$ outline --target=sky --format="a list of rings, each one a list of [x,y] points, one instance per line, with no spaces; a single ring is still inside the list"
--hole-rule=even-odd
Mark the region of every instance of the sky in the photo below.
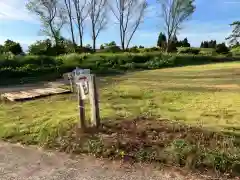
[[[200,45],[201,41],[208,40],[217,40],[218,43],[224,42],[226,37],[231,33],[232,29],[230,25],[233,21],[240,20],[240,0],[196,0],[196,10],[190,19],[182,25],[181,29],[178,33],[178,40],[187,37],[192,46],[197,47]],[[33,14],[29,13],[25,6],[27,0],[0,0],[0,44],[3,44],[6,39],[10,39],[21,43],[25,51],[29,45],[37,40],[41,40],[47,38],[40,34],[41,25],[37,17]],[[164,31],[164,26],[161,17],[161,9],[155,0],[148,0],[149,5],[143,22],[134,36],[130,45],[141,45],[148,47],[156,46],[156,43],[159,32]],[[109,23],[107,28],[100,35],[97,41],[97,46],[100,46],[100,44],[113,41],[113,40],[119,43],[119,35],[117,26]],[[84,44],[91,44],[91,37],[89,29],[86,29],[84,40]],[[70,38],[68,30],[64,30],[63,35]]]

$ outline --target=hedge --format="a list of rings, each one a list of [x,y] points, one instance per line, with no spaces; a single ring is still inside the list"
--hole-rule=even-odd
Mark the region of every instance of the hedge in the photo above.
[[[240,60],[239,57],[213,56],[194,55],[184,54],[166,54],[159,52],[150,52],[148,53],[129,53],[103,54],[99,53],[95,54],[72,54],[59,56],[55,57],[45,56],[17,56],[9,57],[0,55],[0,80],[12,78],[37,77],[48,74],[55,74],[55,76],[60,76],[64,73],[72,70],[77,66],[83,68],[87,68],[91,69],[94,73],[103,73],[132,70],[141,69],[157,69],[159,68],[170,67],[203,64],[207,63],[222,62],[236,61]]]

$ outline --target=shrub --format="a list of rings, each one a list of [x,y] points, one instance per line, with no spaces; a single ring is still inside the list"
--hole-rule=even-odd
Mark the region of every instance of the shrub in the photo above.
[[[231,49],[232,54],[236,56],[239,56],[240,54],[240,46],[236,47],[235,47]]]
[[[125,50],[127,52],[135,53],[139,53],[140,51],[137,46],[134,46]]]
[[[77,46],[76,49],[76,53],[92,53],[93,52],[92,48],[88,46],[84,47],[81,47]]]
[[[163,49],[156,47],[150,47],[152,48],[147,48],[139,49],[139,51],[143,53],[146,52],[150,52],[159,51]]]
[[[216,52],[220,54],[225,54],[229,53],[229,48],[224,44],[226,43],[220,43],[222,44],[218,44],[216,48]]]
[[[189,54],[195,54],[195,55],[199,54],[200,50],[201,49],[191,48],[178,48],[178,53]]]
[[[155,57],[152,59],[146,62],[147,67],[150,69],[155,69],[165,67],[169,67],[174,65],[175,63],[176,57],[174,56],[165,55],[162,55]]]
[[[157,51],[152,52],[111,54],[109,53],[98,54],[98,53],[91,55],[85,54],[81,54],[74,53],[66,55],[61,55],[56,57],[46,56],[28,56],[0,55],[0,78],[17,78],[33,76],[39,76],[43,75],[48,74],[52,75],[52,73],[58,75],[62,73],[68,72],[73,70],[77,66],[81,68],[90,68],[93,72],[102,73],[106,73],[114,71],[124,70],[139,69],[155,69],[159,68],[168,67],[188,65],[192,65],[215,62],[220,62],[238,60],[237,57],[227,57],[226,55],[216,56],[207,56],[191,54],[167,54]]]
[[[207,56],[213,56],[217,55],[216,49],[214,48],[200,48],[200,54]]]
[[[103,47],[105,48],[103,49],[98,50],[98,52],[105,52],[112,53],[121,52],[122,51],[120,47],[118,46],[114,46],[116,45],[112,46]]]

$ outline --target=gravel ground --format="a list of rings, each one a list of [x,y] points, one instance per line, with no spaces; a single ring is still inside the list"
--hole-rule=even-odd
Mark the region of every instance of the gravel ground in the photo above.
[[[197,175],[192,175],[174,170],[164,170],[159,168],[157,169],[150,165],[136,164],[132,165],[118,161],[112,161],[97,159],[93,157],[85,156],[73,156],[62,153],[47,151],[30,147],[26,147],[0,142],[0,180],[186,180],[200,180],[207,179]]]

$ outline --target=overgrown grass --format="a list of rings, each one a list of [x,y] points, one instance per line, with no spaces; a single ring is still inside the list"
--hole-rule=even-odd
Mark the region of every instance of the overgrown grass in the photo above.
[[[116,76],[100,78],[98,82],[100,89],[100,101],[101,117],[103,121],[107,119],[113,121],[116,119],[134,119],[140,116],[157,120],[162,118],[167,119],[172,122],[180,122],[184,124],[203,128],[213,132],[221,132],[229,134],[237,138],[240,133],[240,98],[239,94],[240,90],[240,62],[233,62],[231,63],[224,63],[163,69],[159,70],[150,70],[134,72]],[[31,143],[43,145],[61,144],[61,137],[68,137],[67,132],[72,129],[75,123],[78,122],[78,113],[77,100],[76,95],[67,95],[55,96],[26,102],[18,103],[0,102],[0,138],[27,143]],[[226,149],[234,150],[225,154],[224,141],[219,141],[220,144],[216,145],[216,149],[207,154],[210,158],[221,157],[221,162],[225,160],[237,163],[239,156],[232,159],[231,157],[236,155],[240,148],[236,141],[232,141],[227,137],[228,142],[232,147]],[[171,149],[176,146],[185,147],[188,140],[177,137],[166,145]],[[93,146],[87,145],[89,151],[95,150],[102,147],[101,142],[101,138],[97,137],[97,141],[91,140]],[[136,148],[133,152],[145,153],[145,150]],[[89,113],[89,106],[85,108]],[[224,164],[228,168],[232,166]],[[196,147],[194,143],[190,145]],[[210,151],[200,151],[206,153]],[[170,146],[171,143],[176,145]],[[125,148],[124,152],[127,152]]]

